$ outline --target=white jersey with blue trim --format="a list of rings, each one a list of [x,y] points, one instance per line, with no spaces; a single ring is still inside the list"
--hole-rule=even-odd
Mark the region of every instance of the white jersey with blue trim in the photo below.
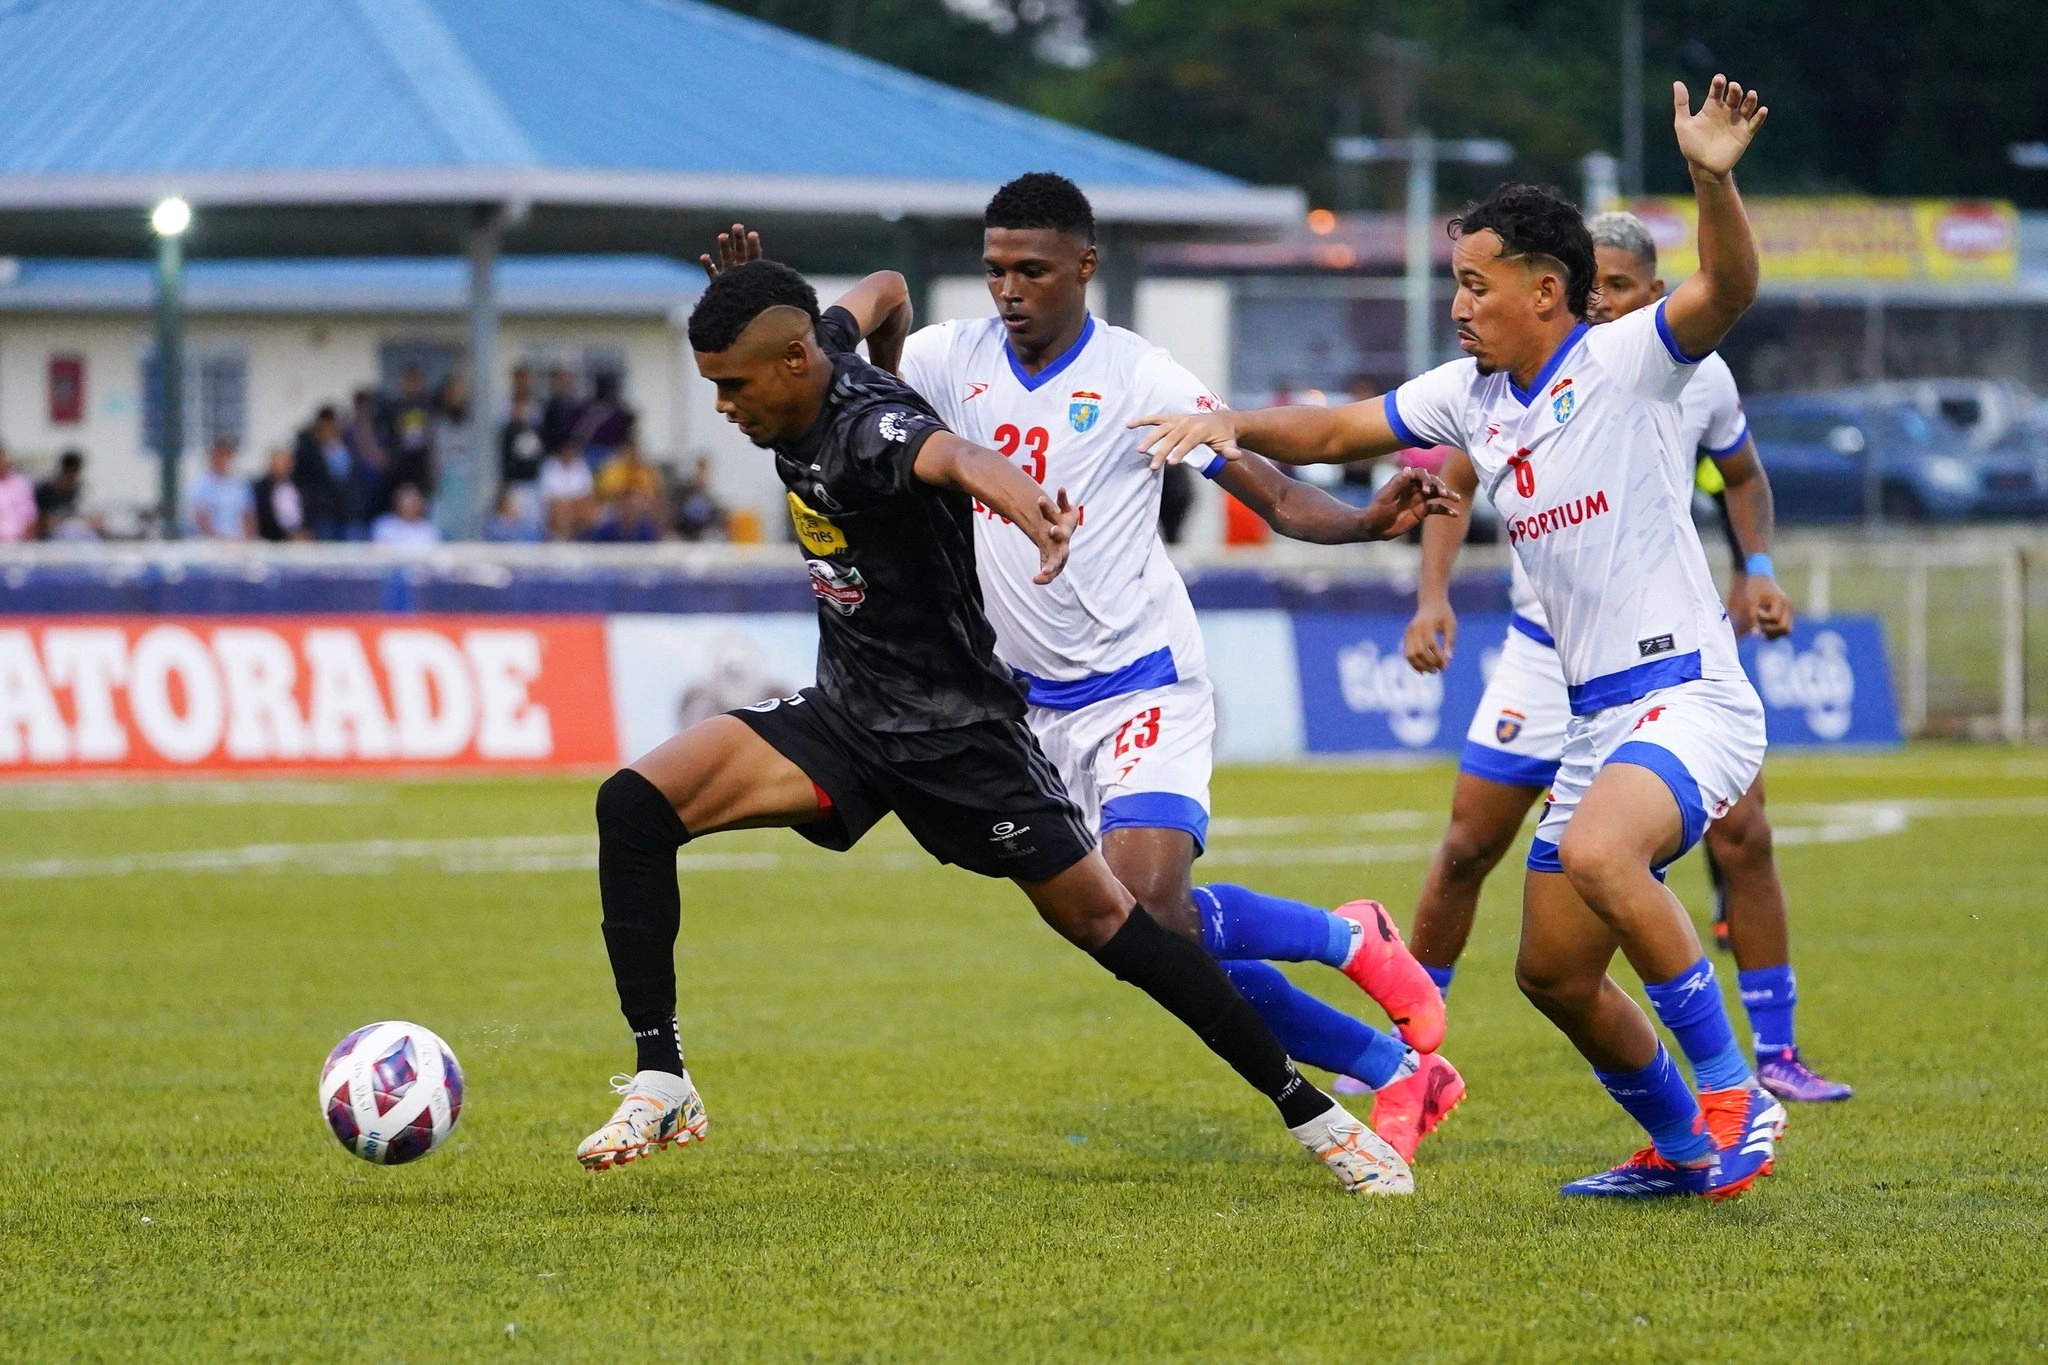
[[[1702,360],[1678,400],[1679,439],[1677,448],[1687,481],[1691,478],[1693,451],[1719,459],[1733,454],[1748,438],[1749,430],[1736,382],[1728,365],[1716,351]],[[1510,609],[1522,620],[1517,627],[1546,644],[1551,642],[1547,619],[1519,556],[1511,560]]]
[[[1510,543],[1558,649],[1574,715],[1588,715],[1694,678],[1742,679],[1733,637],[1690,516],[1692,446],[1681,433],[1680,399],[1699,363],[1683,355],[1667,326],[1662,302],[1608,324],[1575,328],[1525,392],[1504,372],[1482,374],[1471,357],[1454,361],[1407,382],[1383,400],[1389,425],[1412,445],[1449,444],[1465,449],[1507,528]]]
[[[997,656],[1027,677],[1033,704],[1063,709],[1204,673],[1203,643],[1185,587],[1157,532],[1162,480],[1138,447],[1143,434],[1126,425],[1137,416],[1220,408],[1217,396],[1165,351],[1132,332],[1089,319],[1073,347],[1033,375],[1016,363],[999,317],[939,324],[918,330],[906,341],[900,371],[958,435],[1010,457],[1048,490],[1063,489],[1082,514],[1063,573],[1049,585],[1034,584],[1040,561],[1036,547],[992,512],[976,507],[976,551],[985,608],[997,636]],[[1225,462],[1204,450],[1187,461],[1211,477]]]

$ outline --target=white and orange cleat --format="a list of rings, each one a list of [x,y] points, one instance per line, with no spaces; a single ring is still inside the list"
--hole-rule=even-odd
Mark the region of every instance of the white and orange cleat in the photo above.
[[[1331,1170],[1346,1193],[1368,1195],[1409,1195],[1416,1191],[1411,1168],[1393,1148],[1339,1105],[1334,1105],[1325,1114],[1288,1131]]]
[[[1352,951],[1340,970],[1386,1011],[1404,1041],[1421,1053],[1433,1053],[1443,1045],[1446,1023],[1444,995],[1406,947],[1383,904],[1366,898],[1340,905],[1331,913],[1359,925]]]
[[[609,1121],[580,1144],[576,1159],[589,1170],[604,1171],[669,1147],[707,1139],[708,1120],[702,1100],[686,1071],[681,1076],[657,1071],[643,1071],[631,1076],[614,1075],[611,1089],[624,1097]]]

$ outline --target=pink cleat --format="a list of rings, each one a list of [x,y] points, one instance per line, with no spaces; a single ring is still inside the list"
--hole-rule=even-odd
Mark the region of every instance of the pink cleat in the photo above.
[[[1352,953],[1340,970],[1385,1010],[1404,1040],[1420,1053],[1434,1053],[1443,1043],[1446,1025],[1445,1003],[1441,992],[1420,963],[1408,951],[1384,906],[1367,898],[1339,906],[1331,913],[1360,925],[1362,932],[1355,935]]]
[[[1455,1067],[1437,1054],[1423,1054],[1416,1074],[1378,1090],[1369,1123],[1373,1130],[1411,1165],[1422,1140],[1439,1125],[1465,1097],[1467,1087]]]

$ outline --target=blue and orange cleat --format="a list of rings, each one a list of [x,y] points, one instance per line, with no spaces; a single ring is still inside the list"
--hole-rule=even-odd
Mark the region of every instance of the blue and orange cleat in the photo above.
[[[1803,1062],[1798,1049],[1794,1046],[1758,1059],[1758,1083],[1780,1100],[1804,1103],[1823,1103],[1844,1101],[1852,1097],[1854,1092],[1850,1086],[1824,1077]]]
[[[1710,1200],[1726,1200],[1742,1195],[1758,1178],[1774,1173],[1775,1144],[1785,1130],[1786,1110],[1769,1092],[1760,1088],[1737,1087],[1700,1093],[1699,1102],[1709,1136],[1716,1146],[1717,1167],[1705,1193]]]
[[[1455,1068],[1440,1055],[1422,1054],[1418,1070],[1411,1076],[1383,1087],[1376,1093],[1369,1126],[1410,1164],[1422,1140],[1446,1119],[1466,1095],[1466,1084]]]
[[[1340,970],[1385,1010],[1406,1043],[1421,1053],[1434,1053],[1443,1043],[1446,1025],[1445,1002],[1440,990],[1407,948],[1381,902],[1365,899],[1340,905],[1331,913],[1360,925],[1351,955]]]
[[[1718,1169],[1718,1162],[1712,1157],[1696,1166],[1680,1166],[1665,1159],[1652,1147],[1645,1147],[1620,1164],[1608,1170],[1568,1183],[1559,1191],[1566,1196],[1647,1199],[1674,1197],[1711,1197],[1710,1185]]]

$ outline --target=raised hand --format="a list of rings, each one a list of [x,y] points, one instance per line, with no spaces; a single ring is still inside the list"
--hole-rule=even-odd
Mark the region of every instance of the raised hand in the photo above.
[[[1728,174],[1739,161],[1768,116],[1768,108],[1760,105],[1758,94],[1718,74],[1714,76],[1699,113],[1691,112],[1689,92],[1683,82],[1674,82],[1674,131],[1682,153],[1691,165],[1716,176]]]
[[[1439,476],[1424,470],[1404,467],[1385,483],[1361,514],[1361,523],[1368,539],[1387,540],[1400,537],[1432,515],[1457,516],[1460,499]]]
[[[714,280],[722,273],[739,265],[762,258],[763,250],[759,232],[746,230],[742,224],[734,223],[729,232],[720,232],[717,238],[718,247],[716,261],[710,253],[701,254],[699,260],[708,277]]]

